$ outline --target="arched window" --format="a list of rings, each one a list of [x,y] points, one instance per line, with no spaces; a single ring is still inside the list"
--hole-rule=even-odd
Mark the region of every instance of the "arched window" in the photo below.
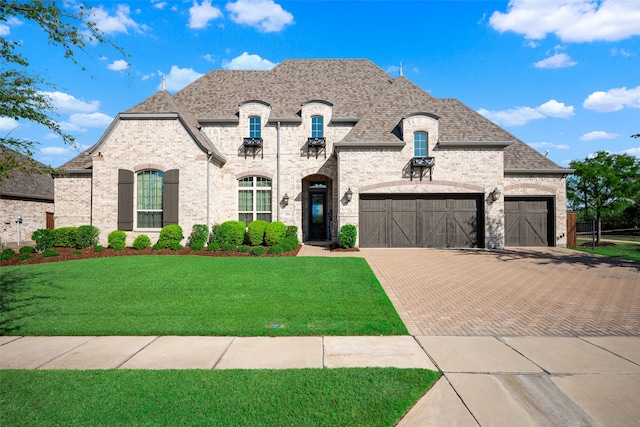
[[[137,173],[137,228],[162,228],[163,224],[163,204],[164,182],[164,173],[156,170],[145,170]]]
[[[426,132],[414,132],[414,157],[427,157],[428,151],[427,153],[427,148],[428,136]]]
[[[312,124],[311,133],[311,137],[314,138],[320,138],[324,137],[323,128],[323,117],[321,116],[313,116],[311,119],[311,126]]]
[[[261,136],[261,118],[258,116],[253,116],[249,118],[250,133],[249,136],[251,138],[260,138]]]
[[[262,220],[270,222],[272,217],[271,210],[272,201],[271,179],[258,176],[251,176],[242,178],[238,180],[238,202],[239,220],[244,222],[247,226],[252,220]]]

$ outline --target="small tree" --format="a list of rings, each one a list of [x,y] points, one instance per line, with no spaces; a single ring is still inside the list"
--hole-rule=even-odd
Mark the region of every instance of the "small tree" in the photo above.
[[[596,219],[597,239],[596,243],[600,244],[601,234],[601,226],[603,216],[619,214],[637,200],[640,192],[640,160],[635,157],[625,154],[610,154],[604,151],[600,151],[581,161],[572,161],[569,166],[575,170],[574,175],[567,179],[567,197],[574,206],[580,209],[584,209],[586,218]]]

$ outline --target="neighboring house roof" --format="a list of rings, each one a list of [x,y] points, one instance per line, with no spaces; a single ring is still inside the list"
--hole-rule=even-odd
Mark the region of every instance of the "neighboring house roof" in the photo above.
[[[54,201],[54,185],[52,176],[49,174],[30,174],[29,172],[13,169],[11,178],[3,178],[0,182],[0,197],[24,199],[27,200],[33,200]],[[7,153],[18,161],[30,161],[27,157],[20,153],[5,147],[0,147],[0,162],[5,160]],[[39,166],[46,168],[47,166],[39,162],[33,161]]]
[[[354,144],[401,144],[403,136],[399,126],[405,117],[418,113],[426,113],[439,118],[439,143],[443,147],[459,145],[497,146],[504,147],[504,173],[537,172],[563,173],[568,172],[497,125],[455,99],[437,99],[404,77],[394,78],[368,59],[333,59],[329,60],[285,60],[270,71],[213,70],[172,96],[163,89],[120,115],[132,118],[144,115],[177,114],[199,145],[224,160],[213,145],[200,130],[200,123],[233,122],[238,120],[239,105],[251,100],[265,102],[271,107],[270,120],[299,120],[302,105],[314,99],[332,104],[332,123],[347,120],[357,123],[340,143]],[[91,159],[83,153],[62,167],[66,169],[90,169]],[[94,150],[109,134],[109,130],[90,151]]]

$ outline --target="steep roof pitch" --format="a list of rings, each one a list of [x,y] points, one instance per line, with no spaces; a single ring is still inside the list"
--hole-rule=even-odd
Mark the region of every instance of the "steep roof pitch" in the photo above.
[[[381,92],[392,84],[392,77],[370,61],[362,59],[350,60],[336,60],[285,60],[270,71],[241,71],[213,70],[174,95],[174,99],[179,103],[188,107],[195,118],[227,119],[236,117],[239,103],[249,100],[259,100],[269,103],[272,109],[271,116],[277,118],[290,118],[299,117],[300,106],[307,101],[317,99],[327,101],[334,105],[333,116],[339,118],[361,118],[375,102]]]
[[[24,199],[53,201],[54,197],[54,188],[53,179],[50,174],[33,175],[27,172],[19,170],[14,170],[11,178],[5,178],[0,183],[0,196]],[[0,162],[4,161],[8,155],[20,162],[25,162],[29,161],[25,156],[15,151],[4,147],[0,147]],[[45,164],[35,161],[36,165],[46,168]]]

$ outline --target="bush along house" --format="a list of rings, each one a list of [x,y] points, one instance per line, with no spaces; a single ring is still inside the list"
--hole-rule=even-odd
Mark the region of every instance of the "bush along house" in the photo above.
[[[55,178],[55,226],[94,225],[102,231],[101,242],[113,230],[126,230],[128,246],[138,234],[148,234],[153,240],[165,224],[180,224],[188,235],[194,224],[218,224],[228,220],[250,221],[260,219],[298,226],[302,242],[336,242],[340,227],[348,223],[357,227],[358,247],[445,247],[566,246],[565,183],[569,169],[562,168],[492,122],[455,99],[437,99],[402,76],[395,78],[368,60],[285,60],[270,71],[213,70],[173,95],[163,89],[116,117],[97,144],[62,166],[67,173]]]

